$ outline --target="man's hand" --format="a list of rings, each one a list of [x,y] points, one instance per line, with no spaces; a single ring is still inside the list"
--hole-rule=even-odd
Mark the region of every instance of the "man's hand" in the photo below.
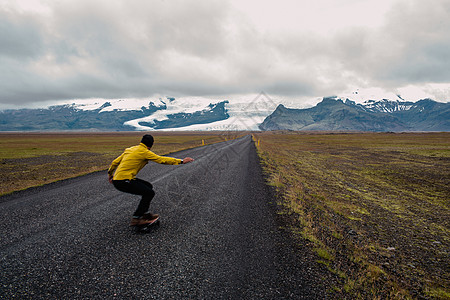
[[[184,164],[194,161],[194,159],[190,157],[185,157],[187,158],[184,158],[182,163]]]
[[[112,183],[113,177],[112,175],[108,175],[108,179],[110,183]]]

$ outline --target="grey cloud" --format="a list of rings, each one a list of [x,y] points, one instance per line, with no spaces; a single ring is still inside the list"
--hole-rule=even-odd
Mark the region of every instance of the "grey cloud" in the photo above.
[[[31,15],[22,14],[4,11],[0,11],[0,55],[18,59],[29,58],[34,58],[42,54],[43,42],[42,32],[39,31],[40,25]]]
[[[46,35],[45,48],[45,55],[51,57],[44,61],[38,57],[32,63],[25,63],[19,67],[11,80],[11,93],[0,95],[2,102],[31,101],[61,97],[121,97],[127,96],[143,97],[158,93],[197,94],[231,93],[261,90],[273,80],[264,69],[267,59],[264,45],[250,25],[245,28],[240,25],[232,30],[234,20],[229,7],[220,1],[195,2],[179,1],[175,5],[164,2],[135,1],[127,3],[120,1],[82,1],[72,2],[68,1],[53,7],[52,13],[45,26],[34,26]],[[23,87],[14,87],[14,80],[18,81],[20,76],[20,81],[27,81],[27,92],[22,92]],[[31,66],[39,62],[41,70]],[[45,27],[51,28],[45,33]],[[33,91],[37,94],[32,98]]]
[[[363,70],[366,77],[372,84],[393,87],[405,84],[436,82],[450,82],[450,30],[450,1],[440,0],[432,3],[421,1],[415,1],[401,2],[394,7],[388,16],[386,25],[379,29],[365,30],[352,30],[348,37],[344,38],[340,35],[339,40],[342,51],[349,68],[357,73]]]
[[[81,0],[53,2],[49,16],[27,14],[10,11],[0,11],[0,103],[13,103],[95,97],[111,98],[126,97],[146,97],[156,94],[169,94],[179,96],[266,92],[271,94],[323,96],[352,85],[396,86],[404,83],[450,82],[450,3],[445,0],[434,1],[433,5],[417,0],[402,2],[388,15],[386,25],[380,28],[353,27],[329,37],[300,32],[290,32],[273,34],[258,31],[248,20],[223,1],[131,1]]]
[[[422,1],[417,1],[405,2],[401,7],[399,6],[391,13],[390,20],[384,29],[384,33],[386,37],[386,41],[390,44],[385,51],[389,51],[391,47],[393,52],[389,59],[382,60],[380,64],[385,70],[378,69],[380,79],[390,81],[394,84],[403,83],[442,82],[448,82],[450,78],[450,30],[450,2],[444,0],[431,3]]]
[[[448,83],[450,79],[450,16],[450,2],[446,0],[427,2],[415,0],[399,2],[386,17],[386,24],[379,28],[358,27],[346,28],[330,38],[324,38],[320,36],[296,35],[283,35],[271,38],[271,44],[274,49],[294,65],[303,65],[306,72],[316,79],[313,81],[318,89],[324,90],[325,86],[331,85],[330,90],[337,90],[342,89],[347,85],[394,87],[410,84],[441,83]],[[339,20],[330,20],[335,23]]]
[[[223,28],[219,20],[223,20],[217,1],[209,1],[204,6],[181,1],[174,6],[163,2],[133,1],[126,5],[111,5],[106,12],[96,4],[92,6],[88,3],[80,6],[70,7],[59,7],[54,27],[59,27],[59,33],[67,38],[73,46],[77,48],[78,57],[82,60],[89,60],[93,62],[88,65],[124,88],[124,92],[130,92],[126,86],[134,87],[136,82],[147,82],[138,78],[145,78],[155,83],[165,80],[169,82],[173,79],[169,76],[176,70],[167,70],[170,64],[167,60],[167,52],[175,56],[186,55],[203,60],[207,60],[221,52],[224,47],[220,38],[223,34]],[[148,84],[134,91],[137,96],[163,92],[156,87],[152,89],[153,84]],[[184,66],[174,65],[178,69]],[[89,8],[88,17],[86,12]]]

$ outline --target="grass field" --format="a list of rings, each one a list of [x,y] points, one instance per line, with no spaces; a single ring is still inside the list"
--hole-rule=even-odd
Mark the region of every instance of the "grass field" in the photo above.
[[[141,138],[144,133],[140,132],[120,132],[116,133],[0,133],[0,183],[0,196],[15,191],[93,172],[107,169],[112,160],[122,153],[125,148],[139,144]],[[152,151],[160,155],[166,154],[180,150],[200,146],[204,143],[208,144],[218,142],[236,137],[236,134],[232,132],[228,133],[180,132],[173,133],[159,132],[150,133],[156,138]]]
[[[449,283],[450,279],[450,209],[450,133],[407,133],[327,134],[266,132],[253,134],[258,146],[258,151],[270,184],[276,188],[282,210],[278,213],[290,223],[287,229],[303,243],[308,242],[317,255],[317,262],[334,275],[337,282],[330,288],[337,298],[360,299],[450,299]]]

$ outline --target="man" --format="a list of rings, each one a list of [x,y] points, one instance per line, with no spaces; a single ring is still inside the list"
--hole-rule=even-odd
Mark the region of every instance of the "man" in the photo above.
[[[132,217],[131,226],[150,224],[157,220],[160,215],[149,213],[148,211],[151,201],[155,194],[152,184],[141,179],[136,178],[137,173],[150,161],[162,164],[176,165],[180,164],[184,164],[194,161],[189,156],[183,159],[179,159],[170,157],[158,156],[150,150],[154,142],[153,136],[147,134],[143,136],[140,144],[126,149],[123,153],[112,162],[108,171],[109,181],[120,191],[136,195],[142,195],[140,202]]]

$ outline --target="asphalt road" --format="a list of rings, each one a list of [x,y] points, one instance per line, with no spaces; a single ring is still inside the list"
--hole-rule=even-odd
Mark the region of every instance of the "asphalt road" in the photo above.
[[[156,193],[150,209],[161,216],[161,226],[146,234],[137,234],[128,224],[138,202],[138,197],[117,191],[108,183],[105,171],[28,190],[0,198],[0,299],[125,299],[324,299],[327,286],[322,285],[312,256],[302,252],[299,243],[294,241],[280,226],[274,200],[265,184],[254,146],[249,136],[239,139],[179,152],[171,155],[180,158],[191,156],[197,160],[191,164],[172,166],[149,163],[137,177],[153,182]]]

